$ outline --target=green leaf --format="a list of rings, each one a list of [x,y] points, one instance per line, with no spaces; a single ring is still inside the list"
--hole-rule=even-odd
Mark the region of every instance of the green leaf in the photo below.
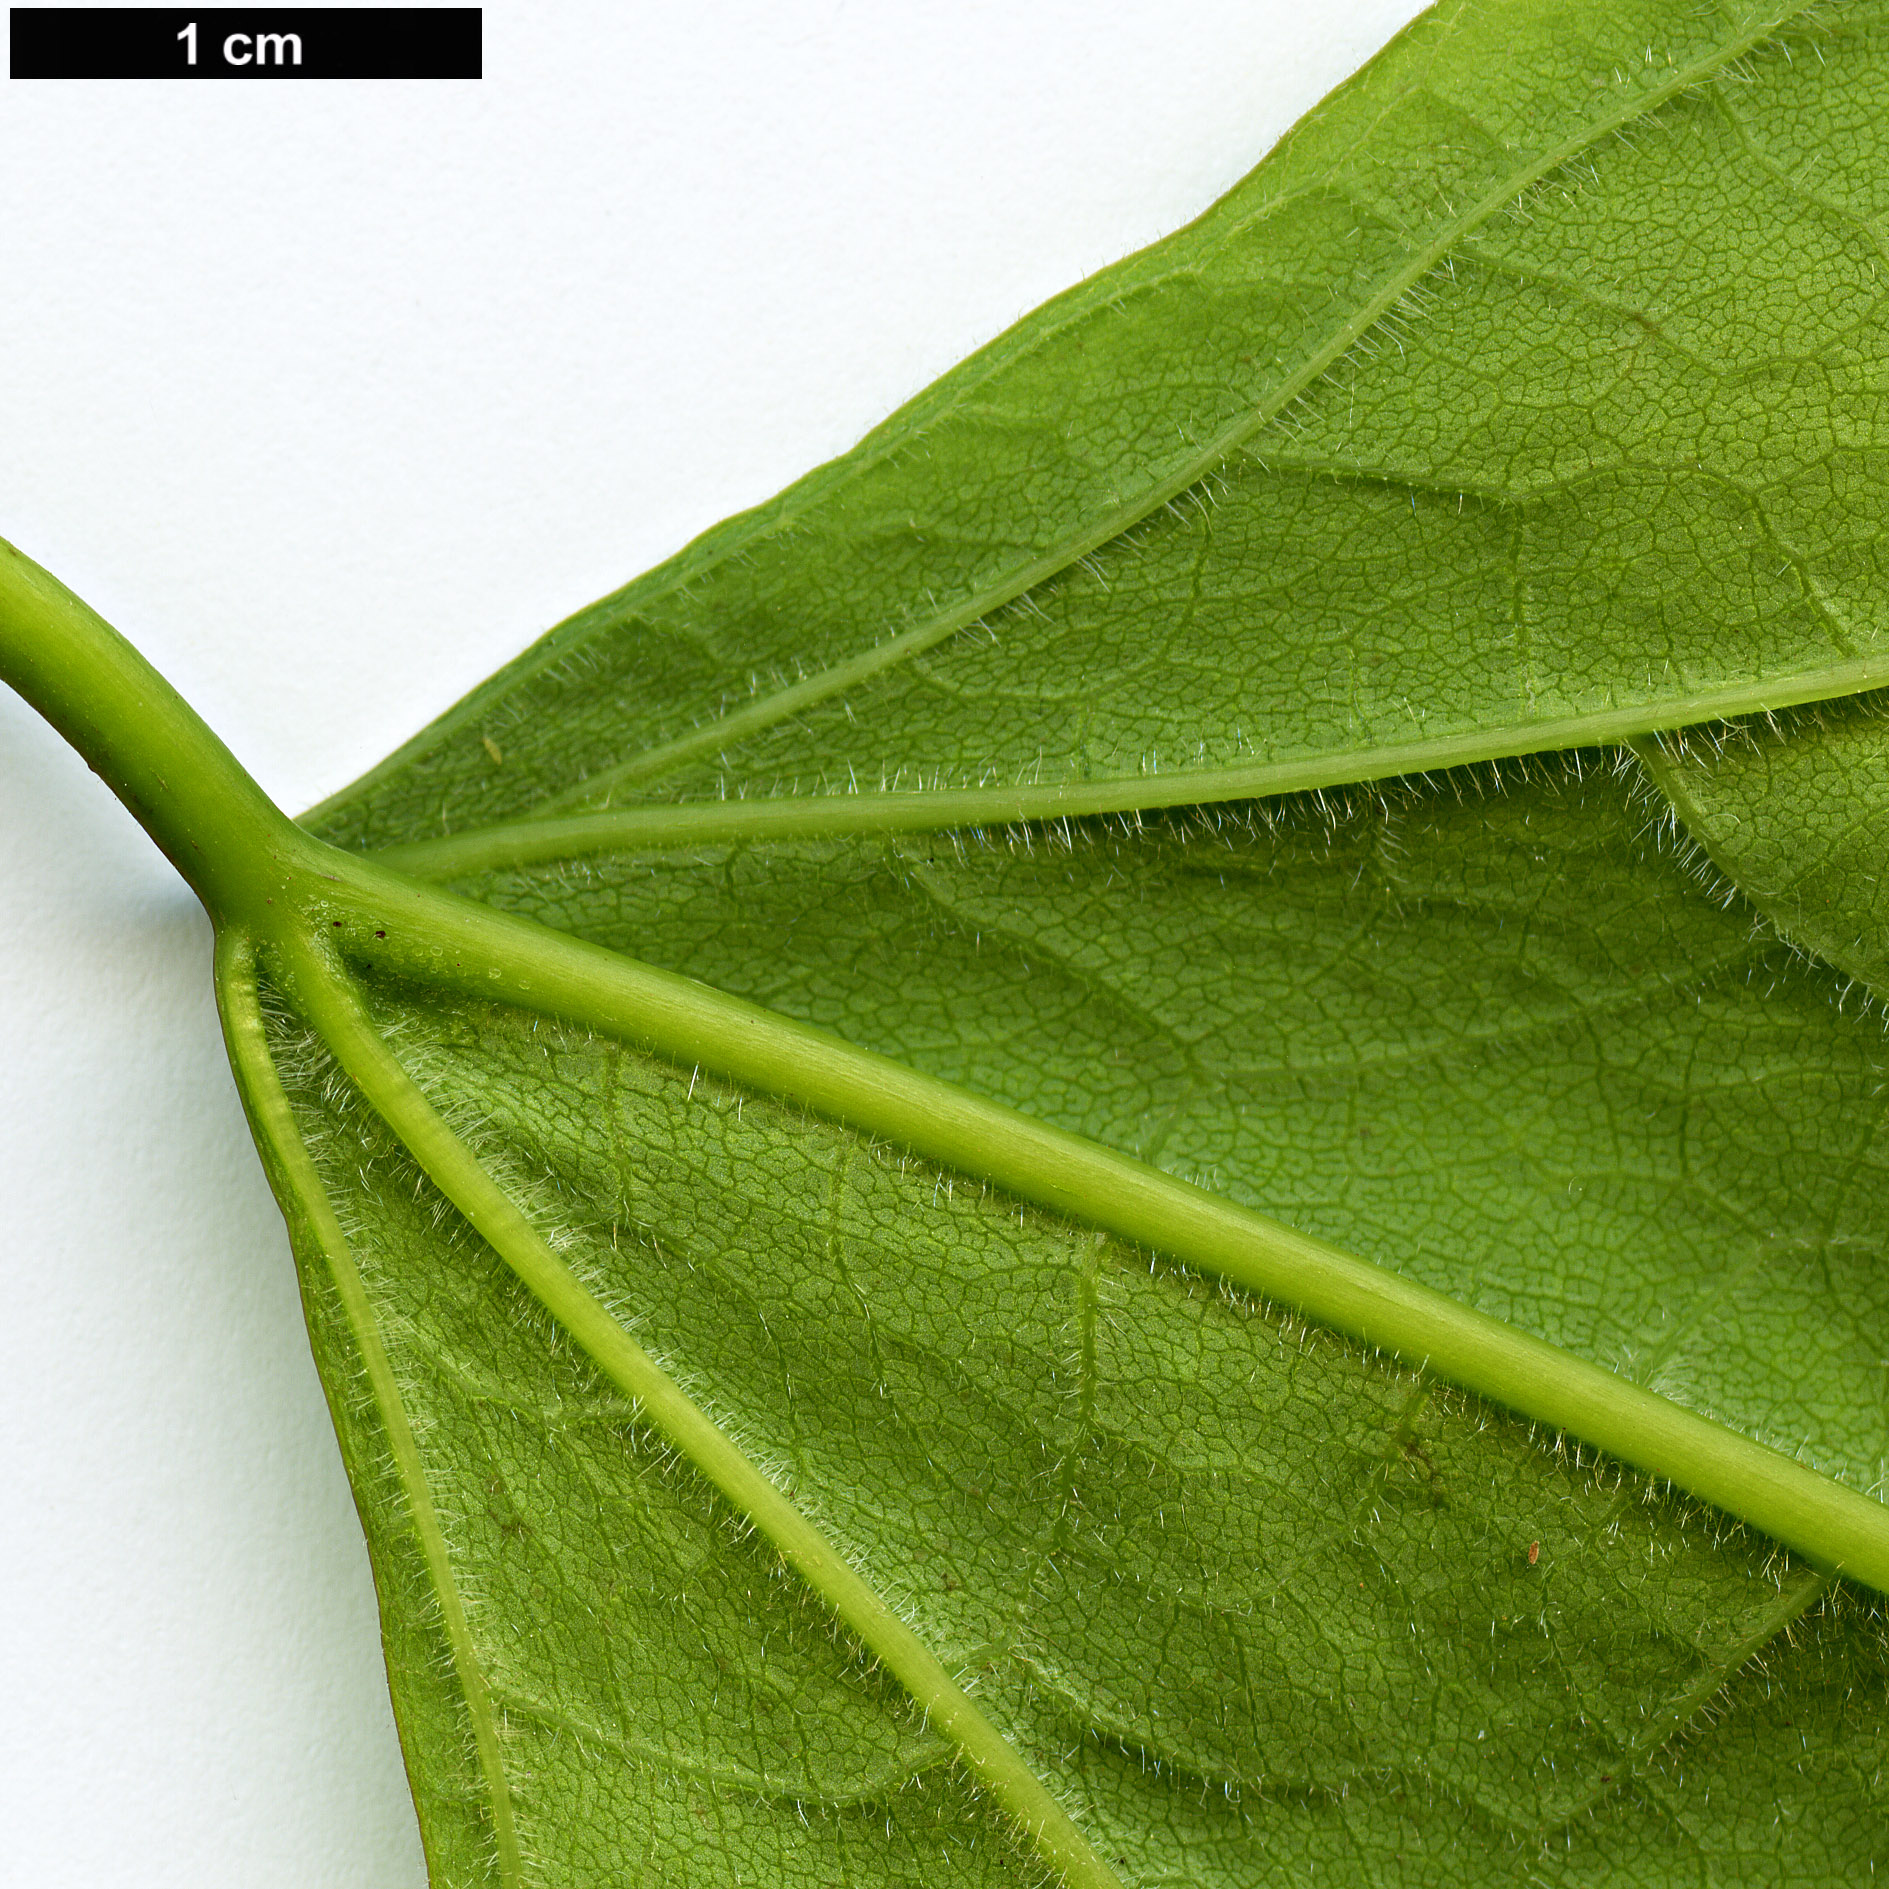
[[[842,459],[569,623],[301,829],[285,820],[163,681],[85,607],[16,553],[0,557],[0,668],[103,772],[206,902],[233,1067],[295,1242],[312,1337],[375,1562],[396,1712],[439,1885],[797,1882],[1856,1882],[1875,1870],[1889,1723],[1882,1280],[1881,1031],[1840,1000],[1847,961],[1742,863],[1729,890],[1666,832],[1711,798],[1648,732],[1858,692],[1889,677],[1875,568],[1885,33],[1879,14],[1518,5],[1428,14],[1196,225],[1032,315]],[[1835,739],[1790,742],[1796,828],[1827,800]],[[1316,790],[1479,761],[1396,787]]]
[[[1882,1655],[1874,1617],[1825,1607],[1821,1577],[1494,1412],[1229,1292],[826,1124],[594,1037],[495,1008],[441,1012],[388,989],[375,1019],[436,1103],[473,1119],[466,1138],[568,1262],[974,1689],[975,1705],[1067,1806],[1122,1881],[1245,1882],[1286,1867],[1372,1881],[1401,1854],[1465,1846],[1480,1879],[1508,1880],[1556,1853],[1561,1873],[1763,1849],[1779,1867],[1864,1867],[1881,1727],[1847,1722]],[[403,1724],[437,1873],[477,1882],[490,1866],[492,1782],[447,1673],[477,1667],[516,1847],[545,1880],[1034,1881],[1037,1869],[978,1803],[897,1687],[869,1668],[652,1426],[587,1367],[488,1249],[467,1234],[309,1034],[283,1024],[274,1043],[411,1431],[394,1441],[333,1272],[305,1234],[311,1324],[373,1532]],[[1759,1697],[1727,1700],[1733,1726],[1677,1753],[1666,1744],[1759,1648],[1809,1613],[1806,1641],[1771,1652],[1769,1681],[1802,1702],[1789,1732]],[[402,1470],[441,1512],[441,1581],[403,1520]],[[1826,1823],[1810,1848],[1773,1836],[1779,1799]],[[458,1641],[433,1614],[441,1590],[467,1596]],[[1798,1730],[1818,1745],[1815,1783],[1802,1776]]]
[[[1782,934],[1878,996],[1889,978],[1889,797],[1889,737],[1880,700],[1866,697],[1794,714],[1781,724],[1748,724],[1698,731],[1644,749],[1646,761],[1686,828],[1703,846],[1712,861]]]
[[[794,829],[1080,813],[1271,792],[1601,739],[1854,690],[1889,677],[1872,522],[1889,422],[1881,409],[1885,76],[1880,12],[1703,11],[1688,5],[1439,7],[1304,121],[1260,168],[1190,228],[1053,301],[918,398],[850,453],[563,625],[314,820],[337,843],[383,846],[635,798],[842,797],[862,804],[769,809]],[[909,801],[943,788],[962,796],[951,808]]]
[[[1879,1396],[1889,1296],[1882,1213],[1889,1182],[1875,1138],[1887,1050],[1840,1005],[1841,985],[1700,885],[1692,859],[1657,836],[1657,806],[1644,788],[1580,756],[1501,781],[1486,773],[1390,794],[970,840],[911,837],[624,854],[581,874],[561,866],[496,872],[468,885],[479,899],[703,979],[1136,1156],[1398,1270],[1872,1490],[1889,1480]]]
[[[548,1239],[935,1646],[1125,1880],[1251,1881],[1266,1867],[1408,1881],[1422,1851],[1475,1856],[1476,1881],[1638,1870],[1650,1882],[1760,1854],[1765,1868],[1835,1882],[1867,1866],[1883,1731],[1875,1624],[1820,1610],[1797,1645],[1780,1638],[1824,1588],[1517,1424],[1233,1295],[836,1128],[591,1035],[492,1007],[450,1011],[382,986],[379,1029]],[[1881,1049],[1642,835],[1648,810],[1615,780],[1557,771],[1503,795],[1408,795],[1330,828],[1310,806],[1273,825],[1176,825],[980,849],[844,844],[625,858],[582,878],[515,874],[479,888],[491,901],[680,963],[1098,1136],[1161,1136],[1160,1157],[1423,1274],[1872,1486],[1881,1478],[1879,1178],[1868,1153]],[[701,1822],[768,1879],[916,1880],[957,1856],[967,1878],[1028,1879],[1028,1868],[949,1783],[897,1699],[865,1683],[763,1554],[737,1550],[706,1490],[574,1359],[487,1250],[438,1231],[441,1202],[305,1033],[276,1049],[362,1269],[432,1499],[462,1519],[443,1559],[482,1601],[466,1639],[504,1732],[524,1853],[570,1858],[599,1824],[638,1832],[625,1863],[685,1874]],[[486,1840],[464,1728],[416,1688],[404,1707],[439,1857]],[[439,1673],[423,1620],[432,1596],[386,1500],[368,1507],[402,1672]],[[308,1287],[329,1381],[363,1382],[343,1311],[318,1257]],[[385,1460],[379,1413],[362,1397],[337,1407],[356,1461]],[[861,1857],[861,1797],[891,1822]],[[1718,1723],[1672,1743],[1717,1693]],[[1766,1647],[1764,1677],[1718,1689]]]

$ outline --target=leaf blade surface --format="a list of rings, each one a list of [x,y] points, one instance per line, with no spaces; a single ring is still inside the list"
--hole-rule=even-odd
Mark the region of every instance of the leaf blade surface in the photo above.
[[[315,821],[340,843],[391,845],[616,799],[1002,789],[1044,813],[1228,798],[1603,738],[1867,687],[1883,668],[1874,553],[1862,529],[1830,531],[1822,494],[1864,508],[1883,427],[1874,112],[1884,53],[1868,8],[1795,31],[1771,15],[1516,7],[1428,14],[1197,224],[1032,316],[831,466],[565,626]],[[1827,157],[1821,125],[1840,126],[1842,187],[1807,196],[1796,172]]]
[[[1878,178],[1884,39],[1872,9],[1811,21],[1641,7],[1439,9],[1196,225],[1030,318],[840,461],[565,627],[313,822],[346,846],[393,845],[505,907],[758,997],[1337,1237],[1395,1270],[1536,1332],[1545,1371],[1645,1379],[1737,1440],[1799,1454],[1880,1533],[1881,1439],[1877,1046],[1830,1010],[1828,979],[1770,956],[1633,838],[1634,803],[1552,767],[1491,802],[1397,793],[1323,837],[1253,822],[1020,835],[1028,859],[839,831],[1168,806],[1512,754],[1857,690],[1885,674],[1870,500],[1882,430]],[[799,1110],[793,1069],[745,1090],[578,997],[568,949],[519,925],[510,989],[477,986],[478,923],[387,879],[332,871],[311,936],[259,922],[260,956],[225,970],[233,1052],[303,1259],[310,1317],[379,1568],[396,1696],[440,1881],[743,1880],[1249,1881],[1267,1870],[1411,1881],[1467,1851],[1487,1881],[1760,1869],[1831,1881],[1867,1873],[1884,1716],[1878,1623],[1818,1570],[1360,1348],[1126,1242],[1108,1202],[1060,1218],[998,1162],[914,1159],[873,1133],[939,1090],[887,1067],[884,1108]],[[1788,1725],[1754,1697],[1753,1661],[1775,1671]],[[557,815],[623,802],[625,821],[558,829]],[[813,1041],[723,1002],[729,1028]]]
[[[1519,1426],[1251,1304],[808,1118],[525,1014],[418,1007],[397,987],[375,992],[376,1017],[421,1082],[461,1114],[478,1098],[477,1150],[577,1266],[954,1661],[976,1669],[984,1707],[1132,1877],[1243,1881],[1261,1858],[1388,1863],[1399,1842],[1469,1842],[1501,1881],[1576,1828],[1587,1849],[1594,1799],[1655,1851],[1673,1839],[1641,1779],[1658,1771],[1663,1738],[1824,1586],[1631,1482],[1545,1449]],[[951,1880],[1018,1880],[1032,1869],[953,1780],[896,1691],[861,1668],[760,1541],[730,1534],[726,1512],[440,1204],[309,1036],[277,1026],[296,1111],[345,1214],[442,1509],[478,1655],[500,1709],[523,1856],[549,1880],[589,1881],[624,1858],[590,1849],[596,1829],[633,1830],[653,1880],[759,1867],[779,1876],[890,1882],[952,1862]],[[1752,1842],[1774,1814],[1761,1794],[1724,1812],[1733,1841]],[[1500,1654],[1492,1667],[1462,1617],[1486,1609]],[[872,1358],[877,1380],[831,1369],[835,1355]],[[547,1113],[546,1060],[562,1077]]]
[[[850,834],[1219,800],[1604,739],[1864,688],[1881,679],[1880,578],[1866,517],[1878,438],[1881,27],[1867,8],[1794,30],[1769,17],[1520,8],[1431,14],[1197,225],[1028,319],[833,465],[574,620],[313,821],[340,844],[385,846],[493,902],[780,1008],[1304,1223],[1873,1492],[1882,1484],[1873,1047],[1830,1010],[1828,980],[1765,955],[1744,914],[1717,915],[1632,831],[1645,806],[1548,771],[1459,818],[1395,794],[1319,846],[1231,823],[1206,868],[1180,829],[1038,837],[1033,859]],[[1804,1659],[1825,1767],[1812,1776],[1734,1679],[1750,1660],[1780,1661],[1817,1576],[1747,1608],[1721,1585],[1699,1613],[1715,1655],[1611,1652],[1636,1700],[1577,1712],[1602,1738],[1527,1716],[1525,1661],[1494,1680],[1518,1773],[1438,1728],[1435,1681],[1481,1597],[1461,1591],[1394,1628],[1335,1589],[1300,1646],[1254,1640],[1235,1662],[1304,1701],[1345,1691],[1306,1649],[1338,1633],[1380,1678],[1276,1761],[1285,1697],[1239,1721],[1211,1684],[1163,1697],[1162,1649],[1252,1627],[1254,1596],[1217,1615],[1171,1558],[1226,1577],[1244,1550],[1183,1540],[1184,1476],[1151,1517],[1128,1500],[1130,1453],[1053,1527],[1111,1504],[1124,1522],[1075,1606],[992,1692],[992,1719],[1125,1873],[1242,1882],[1261,1862],[1422,1881],[1408,1851],[1466,1844],[1494,1880],[1730,1868],[1743,1852],[1832,1881],[1874,1856],[1865,1803],[1882,1712],[1868,1634],[1821,1610]],[[587,1153],[576,1116],[608,1112],[594,1042],[563,1025],[542,1083],[481,1061],[524,1024],[437,1003],[380,983],[377,1012],[417,1077],[540,1212],[622,1232],[635,1187],[646,1266],[611,1302],[678,1332],[699,1316],[646,1262],[670,1241],[722,1307],[762,1215],[809,1192],[790,1172],[807,1125],[737,1088],[715,1104],[772,1127],[664,1196],[649,1175],[691,1145],[673,1116]],[[760,1243],[813,1257],[739,1272],[761,1335],[705,1338],[686,1368],[735,1431],[784,1409],[755,1450],[864,1566],[874,1529],[925,1542],[925,1501],[847,1488],[860,1456],[809,1439],[867,1432],[779,1334],[805,1320],[809,1360],[854,1316],[884,1386],[900,1281],[862,1289],[858,1222],[900,1226],[907,1268],[941,1212],[954,1254],[976,1245],[938,1199],[862,1212],[872,1147],[826,1158],[823,1202]],[[677,1776],[820,1805],[812,1848],[789,1853],[765,1816],[728,1840],[774,1873],[895,1880],[919,1851],[1030,1867],[950,1789],[878,1846],[845,1847],[846,1787],[771,1772],[757,1750],[738,1772],[670,1763]],[[1156,1270],[1162,1291],[1080,1334],[1037,1317],[1034,1350],[1078,1359],[1094,1418],[1105,1329],[1161,1322],[1200,1287]],[[1166,1408],[1185,1372],[1119,1360],[1118,1427],[1162,1409],[1160,1454],[1230,1394]],[[1239,1836],[1122,1791],[1124,1752],[1141,1772],[1244,1792]],[[1608,1513],[1586,1575],[1631,1610],[1662,1605],[1671,1542],[1620,1568]],[[1487,1569],[1432,1511],[1377,1557],[1399,1591],[1437,1580],[1433,1553]],[[949,1658],[999,1641],[954,1573],[915,1606]],[[645,1776],[655,1746],[601,1722],[597,1700],[534,1721]],[[647,1864],[686,1877],[692,1846],[675,1780],[614,1814],[665,1834]],[[1411,1387],[1400,1410],[1444,1412],[1418,1447],[1436,1460],[1502,1420]],[[1549,1639],[1575,1666],[1610,1630],[1557,1615]],[[914,1425],[920,1455],[967,1420],[961,1387],[946,1419]],[[1258,1435],[1208,1473],[1291,1458]],[[738,1227],[694,1248],[674,1229],[720,1210]],[[1806,1805],[1837,1839],[1779,1850]],[[962,1314],[979,1288],[954,1274],[923,1295]],[[793,1300],[844,1254],[815,1320]],[[1358,1550],[1323,1541],[1315,1582]],[[1113,1579],[1142,1611],[1095,1611]],[[1354,1410],[1352,1379],[1309,1394]],[[637,1075],[673,1097],[682,1069]],[[673,1566],[654,1586],[700,1599]]]
[[[1889,968],[1884,942],[1886,847],[1884,782],[1889,761],[1880,701],[1864,698],[1788,718],[1781,728],[1747,724],[1647,746],[1643,755],[1687,831],[1704,847],[1712,862],[1798,948],[1830,964],[1871,993],[1880,994]]]
[[[1625,783],[1552,765],[1504,793],[1483,780],[1395,796],[1335,822],[1307,803],[1266,824],[1230,819],[963,847],[913,841],[630,855],[577,875],[556,867],[485,878],[480,897],[727,988],[1138,1156],[1443,1290],[1874,1491],[1884,1482],[1876,1338],[1889,1318],[1879,1287],[1881,1049],[1872,1031],[1839,1013],[1828,976],[1799,968],[1695,882],[1686,859],[1657,843],[1652,804]]]

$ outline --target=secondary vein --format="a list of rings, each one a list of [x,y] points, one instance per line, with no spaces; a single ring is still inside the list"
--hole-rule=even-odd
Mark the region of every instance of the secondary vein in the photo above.
[[[1889,684],[1889,652],[1811,670],[1549,720],[1516,722],[1365,748],[1341,749],[1251,765],[1055,785],[671,802],[515,821],[386,848],[373,856],[416,876],[443,879],[596,854],[772,840],[817,840],[985,827],[1138,812],[1315,790],[1569,748],[1629,742],[1656,732],[1843,697]]]

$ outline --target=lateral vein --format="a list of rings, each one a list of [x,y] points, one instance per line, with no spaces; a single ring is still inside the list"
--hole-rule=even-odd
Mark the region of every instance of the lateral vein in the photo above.
[[[828,794],[648,804],[558,817],[533,817],[384,849],[371,856],[416,877],[443,879],[600,853],[786,839],[820,839],[942,831],[1155,810],[1309,791],[1576,747],[1635,742],[1651,734],[1706,722],[1840,698],[1889,685],[1889,652],[1796,674],[1733,684],[1648,703],[1244,766],[1042,786]]]

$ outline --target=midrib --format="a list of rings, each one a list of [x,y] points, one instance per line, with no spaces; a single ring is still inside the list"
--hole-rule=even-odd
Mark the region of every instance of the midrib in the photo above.
[[[1388,277],[1371,297],[1266,398],[1206,441],[1139,496],[1103,514],[957,605],[865,651],[668,742],[657,745],[542,802],[525,819],[548,817],[600,801],[622,787],[643,786],[723,746],[734,744],[926,652],[1112,541],[1197,484],[1211,469],[1273,421],[1327,373],[1467,236],[1534,184],[1577,156],[1752,52],[1806,8],[1799,6],[1775,15],[1706,58],[1674,71],[1665,84],[1589,124],[1584,130],[1504,175],[1470,209],[1446,224]],[[700,582],[704,569],[689,571],[687,582]],[[775,531],[791,522],[791,515],[775,521]],[[569,655],[576,646],[556,651],[556,660]]]

